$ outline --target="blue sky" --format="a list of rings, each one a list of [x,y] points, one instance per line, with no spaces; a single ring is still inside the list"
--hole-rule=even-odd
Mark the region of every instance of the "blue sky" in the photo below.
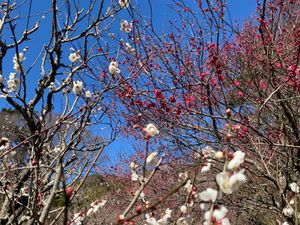
[[[254,15],[255,13],[256,5],[256,1],[254,0],[229,0],[228,3],[228,5],[232,18],[238,20],[239,23],[242,23],[249,18],[249,17]]]
[[[228,0],[228,5],[231,16],[233,20],[237,20],[241,24],[251,16],[254,15],[256,6],[256,0]],[[151,2],[153,10],[153,21],[157,28],[160,26],[162,27],[166,27],[167,26],[168,18],[174,18],[177,16],[171,8],[170,4],[168,0],[151,0]],[[147,15],[149,15],[149,9],[148,5],[147,0],[136,0],[140,7],[145,13]],[[191,0],[189,1],[194,2],[195,1]]]

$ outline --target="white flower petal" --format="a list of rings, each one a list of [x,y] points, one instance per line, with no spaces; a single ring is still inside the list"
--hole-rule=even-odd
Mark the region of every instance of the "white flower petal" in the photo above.
[[[208,202],[215,202],[217,198],[218,192],[217,190],[211,188],[207,188],[207,189],[199,194],[199,198],[201,201]]]
[[[232,170],[236,168],[241,164],[244,162],[245,154],[244,152],[240,151],[236,151],[234,154],[234,155],[233,159],[230,160],[227,166],[228,169]]]

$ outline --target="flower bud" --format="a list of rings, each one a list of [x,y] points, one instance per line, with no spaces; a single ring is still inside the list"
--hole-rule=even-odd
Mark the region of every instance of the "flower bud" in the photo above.
[[[124,215],[120,214],[122,215],[120,215],[117,217],[117,221],[120,223],[124,222],[125,218]]]
[[[214,157],[219,160],[223,158],[224,156],[223,152],[221,151],[219,151],[215,153]]]
[[[229,109],[226,110],[226,114],[229,118],[231,115],[231,110]]]
[[[136,206],[135,210],[137,214],[138,212],[138,214],[141,213],[142,209],[142,206],[141,205],[137,205],[139,206]]]
[[[72,187],[67,187],[65,190],[65,194],[67,198],[71,198],[72,194],[73,196],[74,190]]]
[[[184,215],[187,211],[187,206],[183,205],[180,207],[180,210]]]

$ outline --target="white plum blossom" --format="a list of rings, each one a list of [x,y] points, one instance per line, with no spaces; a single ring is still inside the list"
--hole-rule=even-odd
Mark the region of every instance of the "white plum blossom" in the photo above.
[[[201,169],[201,173],[204,173],[209,171],[211,167],[211,163],[209,162],[205,163],[205,164]]]
[[[230,225],[230,222],[228,218],[223,218],[221,221],[221,225]]]
[[[129,33],[132,31],[132,23],[130,23],[126,20],[122,20],[120,24],[120,31],[124,32]]]
[[[216,209],[211,213],[211,211],[210,210],[205,213],[204,216],[205,222],[202,224],[206,225],[210,223],[209,222],[213,216],[218,223],[219,224],[226,225],[230,225],[230,223],[228,219],[227,220],[226,215],[228,211],[226,207],[224,206],[222,206]]]
[[[196,159],[201,157],[201,153],[200,153],[196,151],[193,153],[193,155]]]
[[[168,209],[167,208],[163,217],[157,221],[156,219],[152,217],[148,214],[145,215],[147,225],[165,225],[169,224],[169,220],[171,217],[172,210]]]
[[[18,54],[19,58],[19,62],[21,63],[27,58],[25,58],[23,53],[22,52]],[[16,53],[15,56],[13,58],[13,62],[15,65],[18,61],[18,58]]]
[[[61,151],[62,149],[58,146],[56,146],[53,150],[53,152],[57,153]]]
[[[105,205],[107,201],[105,200],[97,200],[91,203],[91,208],[88,210],[87,215],[88,216],[90,216],[97,212],[97,211]]]
[[[212,212],[209,210],[205,212],[204,216],[205,222],[211,221],[209,220],[211,220]],[[205,224],[207,223],[204,223],[204,225]]]
[[[217,184],[218,184],[222,192],[226,194],[231,194],[235,191],[238,190],[241,185],[246,182],[246,177],[244,174],[244,170],[240,170],[239,172],[235,172],[232,174],[228,172],[223,172],[219,173],[216,177]]]
[[[158,163],[158,159],[157,157],[158,153],[157,152],[153,152],[147,157],[146,162],[146,164],[150,166],[154,166]]]
[[[131,174],[131,180],[134,181],[138,181],[139,180],[139,176],[138,175],[134,170]]]
[[[10,93],[11,91],[15,92],[16,91],[18,86],[20,82],[20,81],[18,78],[17,80],[16,73],[10,73],[9,77],[9,81],[8,79],[7,83]]]
[[[89,217],[93,215],[95,213],[94,208],[90,208],[87,212],[86,215]]]
[[[217,198],[218,192],[217,190],[211,188],[207,188],[207,189],[199,194],[199,198],[201,201],[208,202],[215,202]]]
[[[109,72],[113,75],[115,75],[121,72],[121,71],[118,67],[118,63],[116,62],[111,62],[109,66]]]
[[[234,156],[229,162],[227,166],[227,168],[231,170],[235,169],[241,164],[244,162],[245,154],[244,152],[240,151],[236,151],[235,153],[234,151]]]
[[[83,83],[80,81],[74,81],[73,84],[73,90],[74,94],[79,95],[81,94],[83,87]]]
[[[172,210],[171,210],[168,208],[167,208],[163,217],[159,220],[157,222],[158,225],[167,225],[169,220],[171,217]]]
[[[125,49],[126,53],[129,54],[134,55],[136,53],[136,49],[134,48],[127,42],[125,45],[126,46]]]
[[[221,159],[225,156],[224,155],[222,151],[217,151],[219,152],[216,152],[214,156],[215,158],[220,160]]]
[[[9,76],[10,81],[11,80],[16,78],[16,73],[10,73]]]
[[[121,8],[126,7],[126,9],[129,5],[129,0],[119,0],[119,4]]]
[[[285,222],[280,225],[289,225],[289,223],[285,221]]]
[[[18,58],[16,53],[15,56],[13,58],[14,67],[13,68],[16,72],[21,73],[22,62],[26,59],[24,56],[24,54],[22,52],[18,54]]]
[[[81,58],[79,53],[75,52],[73,54],[72,52],[69,56],[69,60],[73,63],[79,61],[80,61]]]
[[[293,193],[294,192],[295,193],[299,193],[300,189],[298,184],[296,183],[290,183],[289,186]]]
[[[186,172],[182,173],[179,173],[178,177],[178,181],[182,181],[187,179],[188,177],[188,173]]]
[[[159,131],[156,127],[155,125],[150,123],[151,124],[147,124],[146,128],[144,130],[147,134],[148,136],[153,137],[157,136],[159,135]]]
[[[212,147],[208,146],[204,147],[202,150],[201,148],[201,153],[205,159],[206,158],[211,157],[215,151],[214,150]]]
[[[145,193],[143,192],[141,192],[139,196],[139,200],[140,198],[144,203],[145,201]]]
[[[14,69],[17,73],[21,73],[22,69],[21,71],[21,65],[19,64],[14,64],[13,70]]]
[[[131,162],[130,164],[131,174],[131,180],[134,181],[138,181],[140,178],[136,171],[138,167],[138,166],[135,162]]]
[[[214,210],[213,215],[217,220],[222,220],[226,215],[228,211],[228,209],[224,206],[223,205],[219,208]]]
[[[193,186],[191,183],[191,180],[188,180],[185,185],[184,187],[188,193],[192,192]]]
[[[187,210],[187,206],[186,205],[182,205],[180,208],[180,211],[184,214],[186,214]]]
[[[49,86],[49,88],[51,91],[55,91],[55,86],[54,82],[51,82]]]
[[[209,146],[204,147],[206,148],[201,149],[201,154],[207,161],[201,169],[201,173],[204,173],[209,171],[211,167],[211,158],[214,154],[214,152],[215,152],[213,148]],[[198,154],[200,153],[195,152]],[[200,158],[200,155],[199,156]]]
[[[85,92],[85,95],[87,98],[91,98],[92,96],[91,92],[89,90]]]
[[[283,214],[287,217],[292,217],[294,213],[294,212],[293,208],[289,205],[285,207],[282,212],[283,212]]]
[[[130,165],[130,169],[134,171],[136,170],[138,166],[135,162],[131,162]]]
[[[15,73],[10,73],[8,78],[11,80],[15,79],[17,76],[17,74]]]
[[[91,207],[95,208],[99,207],[97,208],[102,207],[107,203],[107,200],[97,200],[91,203]]]
[[[81,225],[84,219],[84,214],[80,212],[81,213],[75,213],[71,224],[69,225]]]
[[[148,214],[145,215],[147,225],[158,225],[158,224],[155,218],[152,217]]]

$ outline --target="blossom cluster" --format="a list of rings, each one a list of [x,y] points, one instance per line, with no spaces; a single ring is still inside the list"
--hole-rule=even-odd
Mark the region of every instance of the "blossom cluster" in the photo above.
[[[244,161],[245,153],[241,151],[237,151],[232,154],[232,158],[228,161],[225,161],[225,165],[224,170],[220,173],[216,175],[216,181],[218,185],[220,192],[227,194],[231,194],[238,190],[241,185],[246,182],[246,177],[244,174],[244,169],[238,169]],[[205,211],[204,216],[205,222],[203,223],[204,225],[209,224],[216,224],[229,225],[230,223],[227,217],[226,217],[228,210],[225,206],[216,204],[217,199],[223,195],[218,191],[212,188],[208,188],[199,194],[199,199],[203,202],[201,208]],[[217,152],[213,155],[217,156],[216,159],[221,159],[223,156],[223,154]]]
[[[67,224],[72,225],[82,225],[84,220],[86,216],[89,217],[90,217],[96,213],[105,205],[107,201],[105,200],[97,200],[91,203],[91,205],[90,210],[89,208],[86,214],[85,214],[82,212],[75,213],[73,219]]]
[[[201,163],[204,159],[204,165],[201,169],[201,173],[206,173],[211,169],[213,162],[224,161],[223,171],[216,175],[216,184],[218,185],[218,189],[216,189],[209,187],[199,193],[192,180],[188,178],[188,172],[180,173],[178,181],[185,181],[183,188],[187,197],[187,202],[179,207],[181,213],[179,218],[176,219],[176,224],[181,225],[186,225],[191,224],[192,218],[189,212],[189,208],[192,208],[196,202],[200,201],[200,207],[204,212],[204,219],[203,224],[206,225],[210,224],[213,225],[219,224],[226,225],[230,225],[229,219],[227,218],[228,210],[225,205],[219,204],[219,201],[222,197],[222,193],[227,194],[231,194],[237,191],[242,184],[246,182],[246,177],[244,174],[245,170],[240,168],[242,163],[245,161],[245,153],[239,150],[235,152],[223,151],[215,151],[211,146],[207,146],[201,150],[201,152],[195,152],[194,156],[197,158],[201,158]],[[167,208],[163,216],[159,219],[154,218],[151,214],[145,214],[145,225],[167,225],[170,221],[174,221],[172,214],[173,209]],[[131,162],[130,167],[132,181],[137,181],[141,184],[145,183],[145,178],[138,175],[138,164]],[[155,137],[159,135],[159,131],[155,125],[150,123],[143,130],[146,134],[146,141],[148,142],[149,138]],[[158,160],[158,152],[155,151],[150,153],[145,160],[145,165],[150,166],[157,166]],[[148,201],[145,201],[145,194],[140,189],[139,193],[142,195],[143,202],[147,205]],[[290,188],[297,191],[297,188],[293,183]]]
[[[130,23],[126,20],[121,20],[120,27],[120,31],[124,32],[129,33],[132,31],[133,26],[132,22]]]
[[[233,154],[233,158],[228,162],[227,166],[227,170],[220,173],[216,176],[216,180],[222,192],[226,194],[231,194],[234,192],[238,190],[241,185],[242,184],[246,182],[246,177],[244,174],[245,169],[237,170],[237,169],[244,161],[245,153],[241,151],[237,151]]]
[[[73,63],[80,61],[81,59],[79,52],[73,52],[75,53],[71,53],[69,56],[69,60]]]
[[[20,81],[17,77],[16,73],[10,73],[9,78],[9,80],[7,80],[7,84],[10,92],[15,92],[17,90],[19,83],[20,85]]]
[[[79,95],[81,94],[83,87],[83,82],[81,81],[74,81],[73,84],[73,90],[74,94]]]
[[[184,188],[189,199],[188,202],[180,207],[181,216],[177,219],[176,224],[181,225],[187,225],[191,223],[191,217],[188,213],[188,208],[193,206],[196,199],[199,199],[200,203],[200,207],[204,212],[204,220],[203,224],[206,225],[210,224],[213,225],[217,224],[230,225],[229,219],[227,218],[228,210],[224,205],[219,205],[218,202],[222,197],[222,193],[227,194],[231,194],[238,190],[239,188],[246,180],[243,169],[239,169],[244,160],[246,154],[240,150],[230,154],[226,152],[224,153],[219,151],[217,152],[209,146],[207,146],[201,150],[200,154],[196,152],[195,154],[196,158],[201,157],[206,161],[204,166],[202,168],[201,173],[207,172],[210,170],[213,159],[218,160],[223,159],[226,153],[232,156],[225,161],[224,170],[216,175],[216,182],[219,188],[218,190],[210,187],[198,193],[196,188],[190,179],[185,183]],[[146,220],[147,224],[149,225],[168,224],[166,223],[161,223],[147,214]],[[179,181],[187,179],[189,173],[179,173]],[[171,212],[168,217],[162,217],[165,218],[171,219]],[[295,190],[294,185],[292,186]]]
[[[121,8],[125,8],[123,7],[127,8],[129,5],[129,0],[119,0],[119,4]]]
[[[22,62],[26,59],[23,52],[22,52],[18,54],[15,54],[15,56],[13,58],[14,67],[13,68],[17,73],[21,73],[22,69]]]
[[[171,218],[172,210],[171,211],[168,207],[168,209],[166,209],[165,213],[161,219],[157,220],[153,217],[152,217],[148,214],[145,215],[146,221],[147,224],[150,225],[166,225],[170,223],[168,223],[170,218]]]
[[[154,137],[159,135],[159,131],[155,125],[150,123],[151,124],[147,124],[146,128],[144,130],[146,133],[147,137]]]
[[[133,47],[127,42],[125,45],[125,51],[127,54],[134,55],[136,53],[136,49]]]
[[[109,71],[112,75],[116,75],[122,71],[118,68],[118,63],[113,61],[113,62],[110,63],[109,67]]]
[[[13,70],[14,68],[15,72],[16,73],[11,72],[9,75],[9,77],[7,80],[8,92],[16,92],[19,85],[20,85],[20,81],[17,76],[17,73],[21,73],[22,71],[22,62],[26,59],[23,52],[22,52],[18,54],[17,55],[16,53],[12,60],[14,64]],[[1,73],[0,76],[0,84],[3,84],[5,79]]]
[[[283,208],[282,212],[284,216],[288,218],[292,218],[294,215],[298,217],[300,220],[300,214],[297,215],[295,212],[294,207],[296,207],[298,206],[294,203],[296,202],[295,199],[297,198],[297,194],[300,192],[300,188],[298,184],[294,182],[289,184],[289,187],[292,193],[292,197],[285,207]],[[287,221],[286,223],[288,224]]]

